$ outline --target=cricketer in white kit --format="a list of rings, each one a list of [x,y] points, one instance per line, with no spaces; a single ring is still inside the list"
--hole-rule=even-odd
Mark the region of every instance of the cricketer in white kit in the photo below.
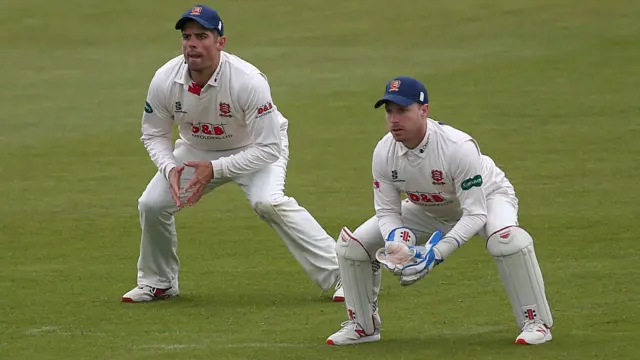
[[[316,284],[326,292],[335,286],[334,301],[343,301],[334,241],[306,210],[284,192],[287,163],[289,158],[288,121],[278,110],[272,99],[266,77],[255,66],[223,50],[226,42],[221,19],[216,11],[203,5],[197,5],[185,12],[174,27],[182,33],[182,54],[170,60],[156,72],[150,84],[142,120],[142,141],[158,171],[139,199],[140,224],[142,232],[138,265],[137,286],[122,296],[122,302],[143,302],[172,297],[179,294],[178,276],[180,263],[177,253],[177,238],[174,214],[185,205],[193,205],[205,194],[227,182],[234,182],[242,188],[255,212],[274,229],[297,261]],[[179,137],[173,146],[172,129],[175,124],[179,129]],[[226,241],[211,232],[211,241]]]
[[[402,285],[410,285],[421,279],[476,234],[486,239],[486,247],[497,263],[498,271],[512,306],[520,333],[515,340],[519,344],[540,344],[551,340],[552,315],[546,297],[543,279],[534,250],[532,237],[518,224],[518,201],[513,186],[491,158],[482,154],[476,141],[466,133],[429,118],[427,90],[418,80],[408,77],[397,77],[387,84],[384,97],[375,104],[376,109],[384,104],[389,133],[381,139],[374,150],[372,165],[375,211],[376,215],[353,231],[343,228],[336,246],[348,317],[340,330],[329,337],[326,342],[331,345],[347,345],[380,340],[378,302],[381,277],[381,263],[399,277]],[[415,246],[418,238],[421,242],[425,246]]]

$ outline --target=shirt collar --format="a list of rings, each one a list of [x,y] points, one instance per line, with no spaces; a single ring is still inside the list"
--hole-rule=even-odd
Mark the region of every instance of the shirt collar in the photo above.
[[[186,88],[190,85],[192,81],[189,75],[188,67],[184,59],[174,78],[174,81],[181,84]],[[219,82],[220,76],[225,67],[228,60],[226,52],[221,52],[220,62],[217,67],[214,73],[207,83],[207,84],[212,86],[217,87]]]
[[[413,149],[409,149],[403,144],[399,142],[398,145],[398,155],[404,155],[408,153],[412,153],[422,158],[426,157],[429,144],[432,136],[433,130],[433,126],[431,122],[427,118],[427,127],[425,135],[420,144]]]

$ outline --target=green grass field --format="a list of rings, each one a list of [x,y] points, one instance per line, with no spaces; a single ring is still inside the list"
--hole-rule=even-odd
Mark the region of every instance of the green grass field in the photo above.
[[[0,5],[0,146],[0,359],[612,359],[638,359],[640,285],[637,266],[640,253],[637,236],[640,168],[640,102],[640,4],[634,0],[520,0],[344,1],[302,2],[279,0],[225,1],[214,3],[225,21],[229,50],[255,64],[269,76],[275,101],[290,121],[291,156],[287,189],[334,236],[344,224],[354,228],[373,214],[370,167],[372,149],[385,131],[383,113],[372,108],[391,76],[410,75],[424,80],[430,92],[431,116],[471,133],[512,179],[520,199],[521,223],[533,234],[556,323],[553,342],[535,348],[512,345],[518,332],[495,266],[481,239],[474,239],[428,277],[410,288],[401,288],[394,277],[385,273],[381,298],[382,342],[337,349],[323,344],[345,318],[343,305],[333,303],[310,282],[272,230],[255,216],[239,188],[229,184],[177,215],[182,266],[180,299],[148,304],[122,304],[119,296],[135,285],[139,238],[137,199],[156,170],[139,141],[140,121],[148,84],[155,70],[181,50],[173,25],[191,1],[1,0]]]

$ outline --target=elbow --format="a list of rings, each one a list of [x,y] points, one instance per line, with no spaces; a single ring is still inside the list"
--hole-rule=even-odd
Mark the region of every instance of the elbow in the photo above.
[[[280,157],[282,150],[282,146],[280,142],[276,143],[265,144],[260,146],[263,153],[263,158],[267,164],[271,164],[276,162]]]
[[[158,141],[158,137],[154,136],[146,135],[141,135],[140,140],[143,144],[144,148],[148,150],[148,151],[158,146],[159,145],[155,145],[162,141]]]
[[[479,213],[466,215],[474,219],[476,224],[480,225],[480,228],[484,228],[485,224],[486,225],[488,217],[486,212],[484,213]]]
[[[481,212],[483,211],[475,212],[471,212],[463,211],[461,218],[465,218],[470,220],[471,221],[475,224],[483,226],[487,225],[486,224],[488,219],[487,212]]]
[[[477,219],[477,221],[483,224],[483,225],[486,224],[487,220],[488,217],[486,212],[482,212],[469,215]]]
[[[482,223],[482,228],[484,228],[486,226],[488,217],[487,216],[486,212],[485,214],[483,214],[479,215],[480,222]]]
[[[399,227],[395,225],[398,223],[402,224],[402,221],[401,214],[397,212],[393,211],[376,211],[376,217],[379,225],[394,224],[392,228]]]
[[[140,141],[143,143],[144,147],[148,149],[149,148],[153,145],[155,138],[151,136],[144,134],[140,137]]]
[[[143,143],[158,141],[158,140],[162,141],[166,141],[167,140],[171,141],[171,135],[167,135],[163,134],[164,135],[158,135],[150,133],[142,133],[141,138],[140,136],[140,141],[145,142]]]

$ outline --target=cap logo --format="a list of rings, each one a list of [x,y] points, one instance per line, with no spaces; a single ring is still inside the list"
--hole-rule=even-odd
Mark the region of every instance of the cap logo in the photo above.
[[[422,103],[424,100],[424,92],[420,92],[420,96],[419,98]]]
[[[401,82],[398,80],[393,80],[390,85],[389,87],[389,91],[399,91]]]
[[[202,7],[198,6],[194,6],[191,11],[190,15],[200,15],[202,11]]]

